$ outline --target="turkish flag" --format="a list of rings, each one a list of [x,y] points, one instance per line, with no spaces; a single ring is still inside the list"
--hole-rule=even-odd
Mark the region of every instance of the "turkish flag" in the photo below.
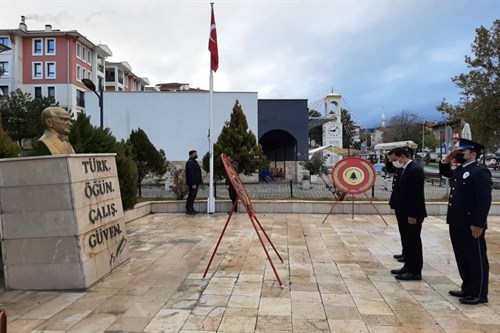
[[[211,70],[215,72],[217,71],[219,62],[217,39],[216,26],[214,13],[212,5],[211,20],[210,30],[209,41],[208,50],[210,51],[211,55]]]

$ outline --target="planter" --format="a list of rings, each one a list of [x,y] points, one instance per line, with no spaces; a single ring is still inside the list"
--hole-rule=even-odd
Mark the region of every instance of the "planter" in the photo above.
[[[310,182],[313,183],[317,183],[318,179],[318,175],[310,175]]]
[[[301,185],[302,189],[310,189],[311,187],[310,181],[308,180],[302,180]]]

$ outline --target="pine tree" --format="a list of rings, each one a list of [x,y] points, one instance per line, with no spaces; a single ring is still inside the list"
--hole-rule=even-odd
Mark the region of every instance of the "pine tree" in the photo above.
[[[224,168],[222,164],[221,154],[224,153],[237,163],[238,167],[238,172],[247,175],[249,175],[263,168],[268,166],[268,162],[262,152],[262,146],[258,144],[255,136],[252,131],[248,129],[248,125],[246,117],[237,99],[230,116],[230,120],[226,122],[214,146],[214,166],[215,170],[214,175],[214,179],[222,179],[226,176]],[[209,173],[208,155],[203,158],[203,168]]]
[[[30,139],[41,135],[45,128],[41,122],[41,114],[44,109],[50,106],[56,106],[59,104],[51,97],[45,97],[33,100],[31,94],[22,92],[19,88],[10,94],[0,105],[0,110],[5,131],[9,134],[9,136],[21,146],[23,139]]]
[[[20,150],[20,148],[8,135],[3,129],[2,125],[0,120],[0,158],[3,158],[16,157]]]
[[[132,130],[129,140],[127,140],[127,144],[131,147],[132,154],[137,164],[138,173],[137,184],[139,191],[139,196],[142,196],[141,183],[147,175],[152,174],[161,177],[167,172],[168,164],[163,150],[158,151],[149,139],[146,133],[142,129],[138,128],[137,131]]]

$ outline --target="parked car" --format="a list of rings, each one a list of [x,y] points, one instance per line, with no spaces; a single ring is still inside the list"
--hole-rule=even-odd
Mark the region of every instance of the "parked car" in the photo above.
[[[491,158],[491,159],[485,161],[485,165],[489,168],[494,170],[498,170],[499,168],[499,163],[495,158]]]

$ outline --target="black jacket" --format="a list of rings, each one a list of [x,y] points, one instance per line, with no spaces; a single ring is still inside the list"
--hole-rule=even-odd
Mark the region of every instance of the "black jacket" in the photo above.
[[[425,204],[424,189],[424,170],[412,161],[407,165],[405,169],[401,168],[401,174],[399,178],[396,191],[391,197],[392,202],[391,207],[398,211],[405,216],[416,218],[420,223],[427,216]]]
[[[201,169],[198,163],[195,159],[190,158],[186,163],[185,174],[186,172],[186,184],[190,187],[193,185],[198,185],[202,183]]]
[[[389,204],[392,209],[396,209],[397,204],[398,205],[397,201],[399,200],[400,194],[400,189],[399,182],[403,169],[401,168],[397,168],[393,167],[394,169],[393,173],[394,171],[392,182],[392,191],[391,196],[389,202]]]
[[[447,223],[454,227],[469,229],[472,225],[483,228],[487,228],[487,218],[491,204],[492,198],[492,178],[490,170],[483,166],[479,165],[477,161],[464,167],[460,166],[455,170],[451,170],[451,163],[439,163],[440,174],[446,177],[450,178],[450,191],[447,216]]]

